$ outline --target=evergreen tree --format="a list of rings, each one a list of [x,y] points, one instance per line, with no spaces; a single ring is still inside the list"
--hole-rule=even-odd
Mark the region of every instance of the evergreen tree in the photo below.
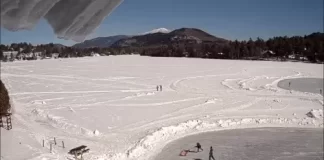
[[[3,60],[4,58],[3,52],[4,51],[0,50],[0,60]]]
[[[0,78],[0,114],[3,113],[7,113],[9,112],[11,108],[9,95],[7,90],[4,84]]]

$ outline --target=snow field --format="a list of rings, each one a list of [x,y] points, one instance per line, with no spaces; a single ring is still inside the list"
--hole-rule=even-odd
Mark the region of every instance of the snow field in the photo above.
[[[83,157],[90,160],[109,159],[115,160],[132,159],[152,159],[169,142],[188,135],[209,131],[240,128],[267,127],[304,127],[319,128],[323,127],[323,122],[318,118],[313,118],[306,115],[309,111],[323,109],[323,97],[319,94],[285,90],[277,87],[277,83],[281,80],[290,78],[311,77],[323,78],[323,65],[285,62],[263,62],[174,58],[159,58],[135,56],[111,56],[106,57],[78,58],[6,63],[1,64],[1,77],[9,91],[15,107],[15,113],[13,117],[13,130],[9,131],[1,129],[2,135],[2,143],[10,147],[2,151],[2,158],[13,160],[27,157],[31,159],[66,159],[71,156],[67,155],[69,149],[82,145],[87,145],[91,151]],[[49,153],[49,143],[54,137],[65,142],[66,148],[54,146],[53,153]],[[156,91],[156,85],[163,85],[163,92]],[[42,147],[42,139],[47,139],[46,147]],[[18,154],[9,148],[16,148],[22,152]]]

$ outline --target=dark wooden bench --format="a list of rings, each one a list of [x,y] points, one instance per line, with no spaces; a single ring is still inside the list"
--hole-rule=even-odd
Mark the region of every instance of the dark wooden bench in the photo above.
[[[85,153],[89,152],[90,149],[86,148],[88,147],[84,145],[77,147],[70,150],[68,153],[75,156],[75,159],[78,159],[78,156],[81,156],[81,159],[83,159],[82,155]]]

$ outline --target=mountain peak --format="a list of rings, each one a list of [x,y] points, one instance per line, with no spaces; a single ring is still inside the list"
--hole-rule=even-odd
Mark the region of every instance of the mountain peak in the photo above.
[[[164,28],[156,28],[158,29],[154,29],[150,31],[143,33],[143,35],[157,33],[170,33],[171,31],[171,30]]]
[[[181,29],[176,29],[172,31],[166,30],[168,31],[167,33],[159,32],[161,29],[156,29],[147,33],[147,34],[138,35],[130,38],[123,39],[118,41],[111,46],[115,47],[140,47],[155,46],[175,44],[184,43],[193,43],[197,44],[204,43],[211,43],[224,44],[228,42],[228,41],[222,38],[216,37],[200,29],[194,28],[179,28]],[[163,28],[162,31],[165,30]]]

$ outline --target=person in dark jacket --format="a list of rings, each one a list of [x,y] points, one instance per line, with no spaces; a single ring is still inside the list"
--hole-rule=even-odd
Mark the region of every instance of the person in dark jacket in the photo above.
[[[199,150],[203,151],[203,150],[200,143],[197,143],[195,147],[197,148],[197,152],[199,152]]]
[[[160,91],[162,91],[162,85],[160,85]]]
[[[291,82],[289,82],[289,89],[291,85]]]
[[[209,153],[209,160],[214,159],[212,160],[216,160],[215,159],[213,155],[213,149],[211,145]]]

